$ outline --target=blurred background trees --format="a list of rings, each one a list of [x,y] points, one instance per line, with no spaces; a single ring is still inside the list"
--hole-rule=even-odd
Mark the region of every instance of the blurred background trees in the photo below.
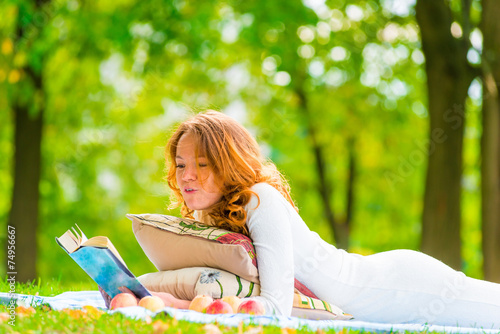
[[[76,222],[89,235],[108,235],[136,275],[155,270],[135,241],[125,214],[152,212],[179,215],[178,211],[166,211],[170,196],[165,183],[163,148],[173,127],[191,113],[213,107],[232,116],[254,132],[266,156],[273,160],[289,179],[303,219],[326,240],[351,251],[366,254],[397,248],[420,249],[475,277],[482,278],[483,253],[486,279],[500,281],[498,239],[500,235],[500,158],[498,85],[499,5],[490,0],[430,0],[288,1],[142,1],[130,0],[89,2],[73,0],[17,1],[0,3],[0,97],[0,203],[1,241],[5,243],[8,224],[16,227],[16,262],[20,280],[55,277],[67,282],[82,281],[81,271],[53,241]]]
[[[428,138],[429,144],[428,165],[426,178],[422,224],[422,251],[439,258],[456,269],[461,268],[461,186],[463,162],[463,148],[465,121],[465,105],[471,81],[480,74],[475,72],[467,59],[468,50],[471,49],[470,35],[471,31],[470,4],[469,0],[460,2],[461,8],[454,10],[444,1],[418,0],[416,7],[416,17],[421,31],[422,49],[426,58],[427,90],[430,125]]]

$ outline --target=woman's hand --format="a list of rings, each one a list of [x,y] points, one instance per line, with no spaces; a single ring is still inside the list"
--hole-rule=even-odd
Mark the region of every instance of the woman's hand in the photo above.
[[[105,307],[109,309],[112,298],[99,286],[98,287],[99,291],[105,302]]]

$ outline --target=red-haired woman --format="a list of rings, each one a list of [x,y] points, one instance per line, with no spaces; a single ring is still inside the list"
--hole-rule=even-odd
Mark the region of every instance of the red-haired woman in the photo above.
[[[181,124],[168,142],[165,153],[168,166],[167,181],[176,199],[174,206],[181,206],[182,216],[196,219],[206,224],[246,234],[252,239],[256,250],[261,290],[260,296],[254,298],[262,301],[268,314],[290,315],[293,301],[294,283],[295,277],[321,299],[338,306],[358,320],[393,323],[425,323],[429,324],[471,326],[500,329],[500,284],[473,279],[420,252],[408,250],[397,250],[366,256],[349,253],[323,241],[317,233],[311,231],[299,215],[290,195],[288,183],[272,163],[262,157],[257,143],[247,130],[233,119],[219,112],[209,111],[198,114]],[[186,301],[177,300],[168,294],[163,294],[175,307],[186,307]]]
[[[476,326],[486,328],[500,328],[500,284],[473,279],[420,252],[405,250],[397,250],[366,256],[348,253],[325,242],[316,233],[311,231],[299,215],[290,195],[288,183],[272,163],[264,159],[255,140],[247,130],[233,119],[219,112],[209,111],[194,116],[180,125],[167,144],[166,153],[168,168],[167,181],[174,194],[183,216],[196,219],[207,224],[246,234],[252,239],[256,250],[262,295],[254,298],[261,301],[269,314],[291,315],[295,277],[321,299],[337,305],[360,320],[378,322],[401,323],[415,322],[446,325]]]

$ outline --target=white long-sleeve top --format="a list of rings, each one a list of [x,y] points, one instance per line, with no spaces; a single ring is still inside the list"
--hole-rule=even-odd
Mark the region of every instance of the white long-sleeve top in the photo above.
[[[247,206],[247,226],[256,251],[261,293],[256,299],[262,301],[268,314],[291,315],[293,301],[294,283],[295,277],[321,299],[338,306],[358,320],[393,323],[424,323],[445,325],[480,326],[487,328],[500,328],[500,284],[470,278],[435,259],[422,253],[409,250],[396,250],[365,256],[349,253],[337,248],[321,239],[317,233],[311,231],[290,203],[273,187],[265,183],[258,183],[251,188],[259,197],[253,196]]]
[[[271,184],[259,183],[250,188],[259,196],[253,196],[245,208],[247,212],[247,226],[256,251],[261,293],[256,298],[264,304],[267,314],[291,315],[295,277],[320,299],[338,306],[346,312],[352,314],[357,320],[387,323],[423,323],[456,326],[469,326],[500,329],[500,284],[470,278],[435,259],[420,252],[408,250],[396,250],[365,256],[349,253],[325,242],[317,233],[311,231],[290,203]],[[209,219],[201,212],[195,212],[195,218],[202,221]]]
[[[336,248],[322,240],[317,233],[311,231],[294,208],[281,194],[278,190],[266,183],[259,183],[250,188],[258,195],[260,202],[254,195],[246,207],[247,213],[247,226],[256,251],[261,293],[260,297],[255,297],[262,301],[266,308],[267,313],[274,313],[282,315],[290,315],[293,301],[294,283],[295,277],[317,295],[320,287],[327,283],[329,278],[337,277],[340,270],[345,252]]]

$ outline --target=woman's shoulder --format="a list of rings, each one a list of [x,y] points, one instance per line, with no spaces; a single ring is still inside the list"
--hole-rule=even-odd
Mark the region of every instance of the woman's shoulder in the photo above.
[[[252,186],[250,189],[252,191],[256,194],[260,201],[260,202],[265,201],[265,202],[276,201],[280,201],[284,200],[286,201],[282,194],[274,187],[268,183],[262,182],[263,183],[258,183]],[[252,196],[252,201],[253,201],[257,200],[256,196]]]
[[[281,194],[278,190],[271,185],[267,183],[263,182],[259,183],[257,183],[253,185],[250,189],[254,192],[258,194],[258,195],[263,194],[263,195],[268,194]]]
[[[250,189],[254,193],[245,208],[247,212],[247,225],[249,228],[250,234],[256,232],[255,227],[262,225],[269,225],[268,222],[271,221],[279,220],[283,222],[288,222],[292,213],[296,212],[292,206],[278,190],[268,183],[259,183],[252,186]],[[270,227],[267,227],[263,230],[268,231]]]

